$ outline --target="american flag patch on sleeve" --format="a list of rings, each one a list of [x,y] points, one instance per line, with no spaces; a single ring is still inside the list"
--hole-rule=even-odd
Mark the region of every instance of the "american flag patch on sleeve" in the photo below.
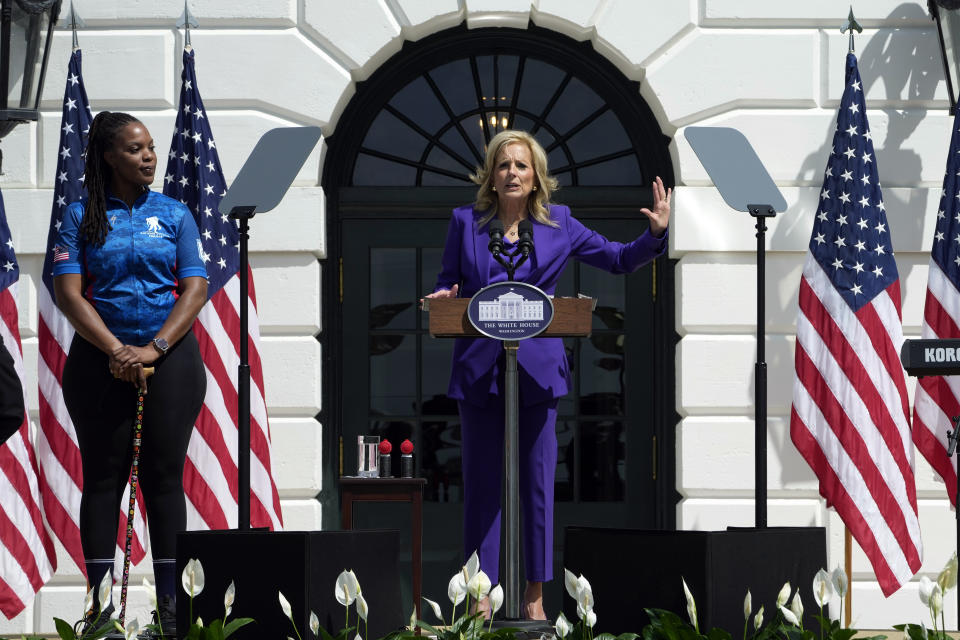
[[[59,245],[55,245],[53,249],[54,256],[53,257],[53,262],[58,262],[68,260],[70,256],[68,249]]]

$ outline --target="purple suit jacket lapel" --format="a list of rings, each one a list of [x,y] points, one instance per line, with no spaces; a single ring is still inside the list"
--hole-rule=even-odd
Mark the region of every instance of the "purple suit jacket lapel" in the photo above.
[[[480,217],[475,210],[470,223],[473,230],[474,250],[474,262],[477,272],[475,275],[476,281],[476,291],[483,287],[485,283],[489,282],[491,257],[488,248],[488,224],[478,228],[476,221]]]

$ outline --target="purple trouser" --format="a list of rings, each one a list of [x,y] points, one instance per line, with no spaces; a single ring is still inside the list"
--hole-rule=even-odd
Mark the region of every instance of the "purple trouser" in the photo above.
[[[476,550],[483,570],[494,584],[499,583],[499,561],[504,440],[504,399],[496,395],[483,408],[460,400],[458,404],[461,421],[462,455],[462,469],[464,488],[464,558],[469,557]],[[558,398],[543,403],[519,408],[519,495],[523,516],[524,552],[527,581],[544,582],[552,579],[554,478],[557,461],[557,442],[555,428]]]

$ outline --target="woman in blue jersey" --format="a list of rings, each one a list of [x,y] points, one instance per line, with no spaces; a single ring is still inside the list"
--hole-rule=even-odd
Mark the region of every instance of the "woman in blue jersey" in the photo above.
[[[165,637],[175,637],[175,534],[187,526],[182,477],[189,437],[204,398],[206,378],[192,324],[206,301],[207,281],[196,222],[186,206],[151,189],[157,162],[153,140],[144,125],[129,114],[100,112],[90,126],[85,165],[86,198],[67,207],[60,222],[54,260],[54,286],[57,304],[76,330],[63,371],[63,397],[76,431],[83,467],[80,532],[89,586],[95,587],[113,566],[121,497],[128,479],[138,389],[146,390],[140,462],[140,480],[147,513],[158,599],[157,617]],[[113,604],[101,612],[96,603],[85,619],[86,626],[98,628],[112,612]],[[155,374],[147,380],[143,367],[153,367]]]

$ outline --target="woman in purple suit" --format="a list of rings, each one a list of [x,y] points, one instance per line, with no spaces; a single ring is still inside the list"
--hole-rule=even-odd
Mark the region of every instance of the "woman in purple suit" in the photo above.
[[[503,223],[505,252],[516,246],[519,222],[529,218],[533,224],[534,248],[529,259],[517,269],[514,279],[537,286],[551,296],[570,257],[615,274],[630,273],[662,254],[666,250],[671,193],[658,177],[653,185],[654,209],[640,209],[649,220],[649,230],[628,244],[613,242],[581,225],[565,206],[550,204],[550,197],[559,184],[548,172],[546,153],[528,132],[507,130],[496,135],[488,145],[484,166],[472,177],[479,187],[475,204],[453,210],[435,291],[427,298],[470,297],[486,285],[507,279],[506,270],[491,258],[487,247],[489,222],[496,217]],[[532,338],[521,342],[518,350],[520,498],[524,516],[524,551],[527,580],[521,614],[530,619],[546,619],[542,599],[542,583],[552,579],[554,473],[557,461],[556,419],[558,400],[569,391],[569,367],[561,338]],[[500,505],[504,429],[503,350],[499,341],[487,338],[462,338],[455,341],[448,396],[457,400],[461,422],[464,492],[464,557],[477,550],[481,567],[495,585],[499,581]],[[477,608],[487,616],[489,604],[481,600]]]

